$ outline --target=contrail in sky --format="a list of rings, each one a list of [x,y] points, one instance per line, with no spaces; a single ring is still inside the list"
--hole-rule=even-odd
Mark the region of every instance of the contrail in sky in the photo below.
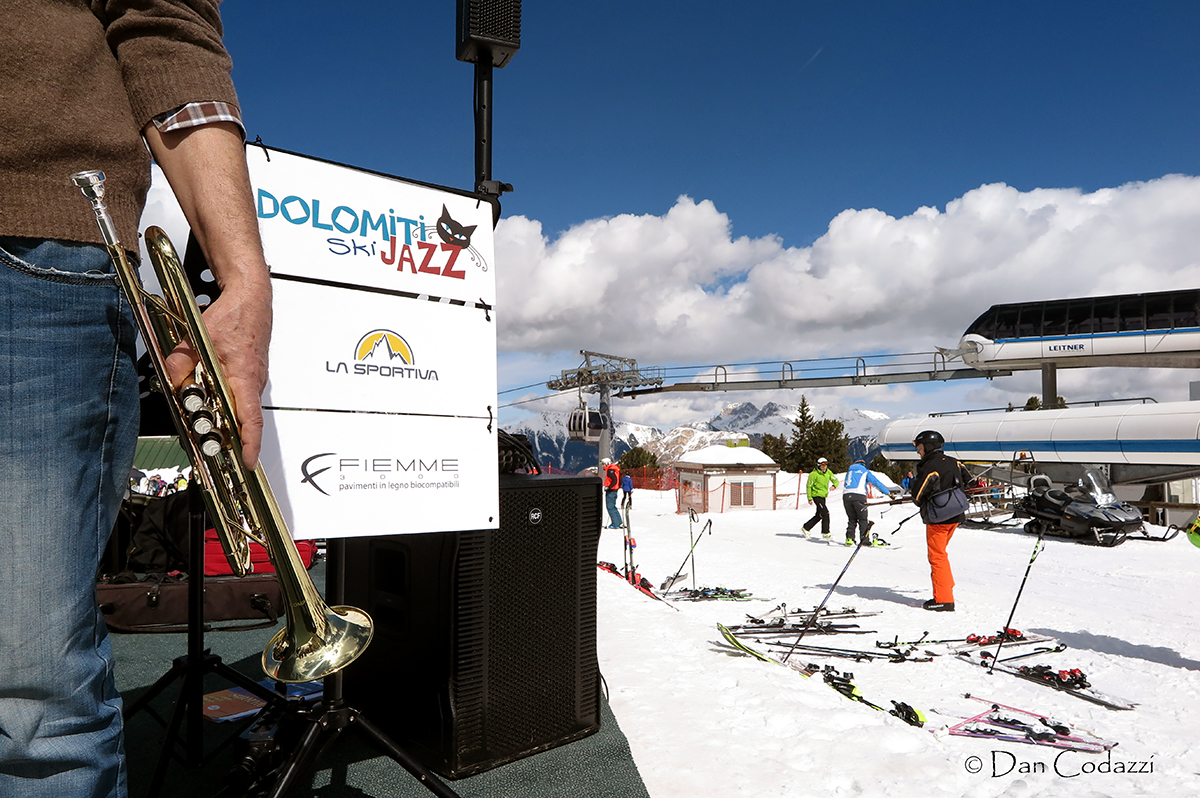
[[[814,54],[805,64],[797,74],[804,71],[820,54],[823,50],[823,46],[817,50]]]

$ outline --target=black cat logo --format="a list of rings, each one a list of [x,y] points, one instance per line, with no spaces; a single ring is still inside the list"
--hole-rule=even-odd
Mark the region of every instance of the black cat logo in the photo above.
[[[487,266],[475,248],[471,246],[471,237],[478,225],[465,226],[459,223],[451,217],[447,208],[443,204],[442,213],[437,222],[436,229],[439,238],[446,244],[462,248],[468,251],[475,262],[483,271],[487,271]]]

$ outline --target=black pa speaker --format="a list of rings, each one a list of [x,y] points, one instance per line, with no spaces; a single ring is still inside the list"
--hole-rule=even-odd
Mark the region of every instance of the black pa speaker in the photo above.
[[[457,12],[457,59],[466,62],[478,62],[482,54],[490,53],[492,66],[503,69],[520,46],[520,28],[521,0],[459,0]]]
[[[376,623],[375,637],[362,656],[345,670],[344,693],[350,704],[365,711],[374,723],[430,768],[452,779],[471,775],[596,732],[600,723],[599,672],[596,645],[596,558],[601,526],[602,490],[598,477],[501,475],[499,529],[346,539],[345,544],[345,603],[366,609]]]

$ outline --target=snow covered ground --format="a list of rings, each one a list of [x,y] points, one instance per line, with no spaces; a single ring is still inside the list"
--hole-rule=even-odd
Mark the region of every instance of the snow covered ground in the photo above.
[[[652,798],[858,796],[1064,796],[1197,796],[1200,784],[1200,604],[1192,600],[1200,583],[1200,552],[1181,535],[1166,544],[1132,540],[1110,550],[1050,539],[1034,563],[1012,625],[1019,630],[1056,636],[1069,649],[1016,662],[1082,669],[1096,689],[1139,703],[1133,711],[1114,711],[1009,675],[992,674],[945,654],[925,663],[800,658],[852,672],[866,699],[890,708],[893,698],[926,711],[930,721],[923,730],[843,697],[819,680],[735,653],[722,642],[715,623],[736,624],[785,602],[791,609],[811,609],[821,601],[851,555],[851,548],[803,539],[799,529],[812,510],[745,511],[700,517],[699,524],[675,513],[674,494],[635,490],[633,524],[638,570],[657,586],[677,571],[689,548],[689,536],[711,517],[713,529],[695,547],[695,585],[748,589],[761,601],[660,602],[643,595],[617,577],[598,572],[600,662],[610,702]],[[922,526],[916,517],[889,535],[914,509],[908,504],[871,510],[876,532],[900,545],[894,550],[865,549],[854,560],[827,606],[882,613],[855,621],[872,634],[806,635],[805,643],[874,650],[876,641],[956,638],[999,631],[1009,616],[1036,539],[1016,530],[959,527],[948,549],[956,578],[956,613],[930,613],[919,606],[931,593]],[[987,707],[964,693],[1068,721],[1120,745],[1104,756],[930,733]],[[622,564],[622,533],[605,529],[599,559]],[[835,542],[844,539],[845,518],[839,490],[829,498]]]

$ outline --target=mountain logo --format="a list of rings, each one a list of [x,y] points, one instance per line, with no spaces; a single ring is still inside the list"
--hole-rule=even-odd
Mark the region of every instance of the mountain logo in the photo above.
[[[355,347],[354,359],[358,362],[377,359],[384,360],[389,363],[399,358],[406,365],[414,365],[415,360],[412,349],[405,339],[397,333],[386,329],[377,329],[368,333],[361,338]],[[378,351],[383,347],[383,352]],[[382,357],[386,353],[386,358]]]

